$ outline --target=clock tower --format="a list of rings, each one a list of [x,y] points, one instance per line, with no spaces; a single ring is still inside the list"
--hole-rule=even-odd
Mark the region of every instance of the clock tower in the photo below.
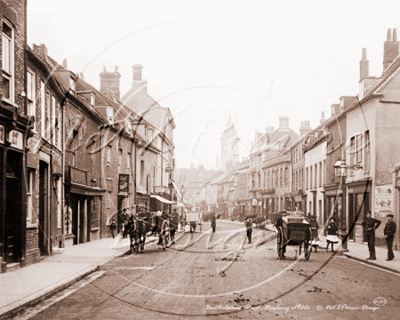
[[[230,117],[224,131],[220,139],[221,143],[220,169],[224,171],[228,170],[237,164],[239,160],[239,138],[237,134],[236,129]]]

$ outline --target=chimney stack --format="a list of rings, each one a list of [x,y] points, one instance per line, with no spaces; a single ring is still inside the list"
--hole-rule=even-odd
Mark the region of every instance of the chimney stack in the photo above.
[[[266,133],[270,134],[274,132],[274,126],[266,126],[265,129]]]
[[[143,90],[147,92],[147,80],[143,80],[142,77],[142,72],[143,66],[140,64],[135,64],[132,66],[133,72],[133,76],[132,87],[134,90],[135,91],[141,88]]]
[[[393,29],[393,38],[392,35],[391,29],[388,29],[387,36],[387,41],[384,42],[384,47],[383,68],[383,73],[395,59],[399,54],[399,43],[397,40],[397,29]]]
[[[48,53],[47,48],[45,44],[41,44],[39,45],[33,44],[33,49],[34,53],[38,55],[40,58],[45,59]]]
[[[308,120],[304,120],[306,121],[301,121],[301,126],[299,130],[300,131],[300,135],[305,135],[309,133],[312,129],[310,125],[310,121]]]
[[[62,66],[64,69],[68,69],[67,66],[67,59],[66,58],[62,60]]]
[[[288,129],[289,127],[289,117],[279,117],[279,129]]]
[[[360,81],[364,79],[365,78],[369,77],[369,60],[367,60],[367,52],[366,48],[363,48],[362,51],[362,58],[360,61]]]
[[[121,75],[118,71],[118,67],[116,66],[114,72],[108,72],[106,71],[106,67],[103,67],[103,72],[100,73],[100,92],[104,94],[109,98],[112,99],[117,98],[115,99],[120,99],[120,79]]]
[[[325,116],[325,112],[323,111],[322,110],[321,115],[320,123],[323,124],[326,120]]]

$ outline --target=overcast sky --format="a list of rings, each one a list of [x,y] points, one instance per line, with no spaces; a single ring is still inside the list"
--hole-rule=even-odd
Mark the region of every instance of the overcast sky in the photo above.
[[[148,93],[163,106],[170,108],[176,123],[174,137],[176,162],[178,167],[203,164],[208,168],[216,168],[216,156],[220,154],[220,136],[231,116],[240,137],[240,159],[247,156],[257,128],[264,132],[265,126],[279,127],[279,116],[289,116],[289,126],[298,133],[301,120],[310,120],[313,128],[318,126],[322,110],[329,117],[331,104],[337,103],[340,96],[358,94],[359,66],[362,48],[366,47],[370,66],[370,75],[380,76],[382,72],[383,46],[388,28],[400,28],[400,1],[394,1],[208,1],[62,0],[28,0],[28,45],[45,43],[50,56],[60,62],[67,57],[68,68],[77,73],[83,72],[87,81],[99,89],[99,74],[105,65],[110,72],[118,65],[121,76],[121,97],[131,88],[132,64],[139,63],[143,65],[143,76],[148,82]]]

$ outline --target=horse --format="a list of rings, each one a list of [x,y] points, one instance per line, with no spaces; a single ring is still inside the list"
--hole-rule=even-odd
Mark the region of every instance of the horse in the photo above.
[[[169,216],[166,214],[156,215],[149,213],[136,217],[130,217],[126,225],[124,235],[128,234],[130,235],[131,249],[131,253],[135,252],[138,253],[143,253],[147,234],[148,235],[155,234],[159,234],[159,240],[158,244],[162,245],[164,251],[168,247],[170,235],[169,222]]]

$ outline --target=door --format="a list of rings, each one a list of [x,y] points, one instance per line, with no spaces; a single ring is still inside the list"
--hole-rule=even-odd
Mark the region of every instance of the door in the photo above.
[[[21,235],[21,211],[22,209],[21,204],[22,200],[21,195],[21,154],[12,151],[9,151],[7,155],[6,189],[6,262],[9,263],[17,262],[21,257],[21,245],[20,241]]]
[[[349,219],[348,217],[349,225],[349,240],[353,240],[354,242],[355,238],[354,236],[355,234],[355,223],[354,204],[354,194],[349,194],[348,200],[349,212]]]
[[[48,166],[46,162],[40,161],[39,184],[39,247],[41,255],[48,255],[48,231],[47,233],[48,227],[48,201],[49,197],[48,190]]]

